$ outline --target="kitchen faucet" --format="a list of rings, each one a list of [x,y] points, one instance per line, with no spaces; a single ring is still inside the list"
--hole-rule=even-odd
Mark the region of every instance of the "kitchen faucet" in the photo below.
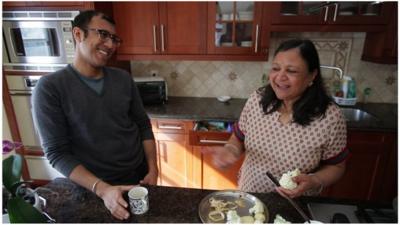
[[[339,75],[339,79],[342,80],[343,78],[343,70],[341,68],[332,66],[321,65],[320,68],[331,69],[336,70],[337,74]]]

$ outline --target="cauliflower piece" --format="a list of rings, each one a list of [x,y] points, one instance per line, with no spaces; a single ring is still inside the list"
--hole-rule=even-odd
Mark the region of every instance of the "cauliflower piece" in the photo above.
[[[266,218],[264,214],[265,213],[258,212],[260,213],[256,213],[254,216],[255,221],[253,222],[257,223],[255,222],[259,223],[263,223],[264,222]]]
[[[240,223],[247,224],[254,223],[254,218],[251,216],[242,216],[244,217],[240,217]]]
[[[299,169],[298,168],[292,171],[288,171],[287,173],[284,173],[279,181],[279,184],[283,187],[291,190],[297,187],[297,183],[295,183],[292,179],[292,178],[297,176],[301,173]]]
[[[281,216],[278,214],[277,214],[274,220],[274,224],[278,224],[291,223],[291,222],[286,220]]]
[[[249,209],[249,213],[252,214],[262,213],[264,212],[264,208],[262,202],[258,200],[257,201],[256,199],[255,204],[253,207]]]
[[[237,224],[241,222],[241,219],[237,213],[237,211],[235,210],[229,210],[226,215],[227,219],[227,223],[230,224]]]

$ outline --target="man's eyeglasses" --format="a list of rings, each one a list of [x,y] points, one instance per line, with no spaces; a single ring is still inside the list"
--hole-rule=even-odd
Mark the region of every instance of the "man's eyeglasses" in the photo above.
[[[97,32],[99,36],[102,41],[108,41],[106,40],[111,39],[112,43],[117,46],[118,46],[122,43],[122,39],[115,35],[105,30],[92,28],[88,28],[86,29],[82,29],[88,31],[93,31]]]

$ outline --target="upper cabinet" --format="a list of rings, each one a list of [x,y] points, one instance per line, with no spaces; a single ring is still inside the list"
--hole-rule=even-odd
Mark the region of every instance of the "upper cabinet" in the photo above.
[[[308,25],[309,30],[321,29],[321,25],[325,28],[321,31],[379,31],[380,25],[383,24],[387,24],[391,11],[391,4],[375,2],[275,2],[270,4],[270,11],[272,15],[272,26],[277,25],[303,25],[297,29],[306,29]],[[341,25],[356,25],[354,26],[339,26]],[[278,26],[277,30],[284,28]]]
[[[267,52],[268,54],[269,33],[268,24],[263,17],[263,3],[246,1],[242,2],[236,2],[223,1],[219,2],[212,2],[208,3],[208,37],[207,50],[208,54],[229,55],[238,55],[266,60]]]
[[[135,55],[139,58],[146,58],[146,55],[187,55],[206,54],[206,27],[207,3],[200,2],[113,2],[114,17],[116,24],[117,33],[121,36],[123,42],[118,50],[118,58],[123,59],[134,59]]]
[[[61,2],[63,1],[56,2],[48,1],[44,2],[36,1],[6,1],[8,2],[3,2],[3,10],[85,10],[92,9],[94,8],[93,3],[94,2],[82,1],[69,1]]]

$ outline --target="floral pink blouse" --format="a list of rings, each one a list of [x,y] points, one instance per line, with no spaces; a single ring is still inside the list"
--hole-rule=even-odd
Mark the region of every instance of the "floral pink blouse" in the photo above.
[[[309,125],[304,127],[294,122],[283,124],[279,121],[280,113],[276,111],[271,114],[265,115],[259,103],[261,96],[255,91],[251,95],[245,105],[235,130],[235,135],[240,139],[244,140],[245,152],[246,156],[239,173],[239,188],[244,191],[249,192],[269,192],[274,191],[275,187],[266,175],[266,171],[270,171],[278,180],[285,172],[298,168],[304,173],[309,173],[314,171],[320,164],[336,164],[342,162],[348,157],[349,153],[346,148],[346,124],[345,119],[339,107],[334,104],[329,105],[325,117],[314,120]]]

